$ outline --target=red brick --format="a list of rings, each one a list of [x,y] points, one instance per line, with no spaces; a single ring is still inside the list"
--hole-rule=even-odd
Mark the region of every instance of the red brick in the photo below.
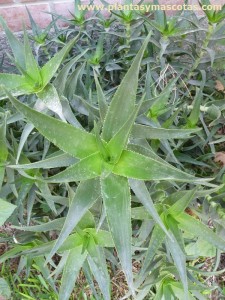
[[[58,14],[60,14],[67,17],[67,18],[71,18],[72,17],[70,13],[74,13],[74,1],[64,1],[60,2],[53,2],[53,10]],[[82,0],[81,3],[81,4],[86,5],[90,4],[90,1],[88,0]],[[99,0],[95,0],[94,3],[94,4],[98,5],[102,5],[101,1]],[[86,17],[90,17],[93,13],[94,12],[86,12]],[[109,0],[106,2],[110,3],[114,3],[116,1],[114,0]],[[104,15],[106,12],[107,11],[104,11]],[[119,1],[123,1],[125,0],[121,0]]]
[[[19,31],[23,29],[23,23],[25,23],[25,25],[29,27],[30,25],[29,19],[25,6],[19,5],[18,6],[14,6],[0,7],[0,14],[6,21],[9,27],[14,31]],[[46,4],[37,4],[39,5],[31,4],[27,4],[27,7],[32,15],[32,16],[37,24],[44,28],[45,27],[51,22],[51,16],[43,12],[49,12],[49,6],[46,2]]]
[[[30,2],[35,3],[36,2],[40,2],[40,0],[13,0],[17,3],[21,3]]]
[[[74,13],[74,1],[70,0],[72,1],[64,2],[66,1],[60,2],[54,2],[51,4],[52,8],[52,10],[56,13],[67,17],[71,17],[70,11],[72,13]]]
[[[5,4],[14,3],[14,0],[0,0],[0,4]]]
[[[67,19],[71,19],[73,18],[71,14],[72,13],[73,15],[74,11],[74,1],[70,0],[72,1],[54,2],[51,3],[52,12],[57,13],[55,14],[61,15],[67,18]],[[68,22],[58,21],[57,24],[62,27],[63,26],[68,26]]]
[[[6,20],[9,26],[12,30],[17,31],[21,30],[23,22],[27,25],[29,22],[28,16],[25,7],[26,4],[36,22],[42,27],[45,27],[51,20],[51,16],[43,12],[52,10],[51,11],[64,16],[68,18],[72,18],[70,12],[74,13],[74,0],[0,0],[0,13]],[[160,4],[172,4],[178,5],[179,4],[184,4],[184,0],[175,0],[171,3],[170,0],[159,0]],[[211,0],[211,4],[219,4],[223,5],[224,0]],[[198,0],[189,0],[189,5],[198,5]],[[88,4],[91,2],[88,0],[81,0],[82,4]],[[204,12],[201,10],[196,11],[197,14],[204,15]],[[94,4],[102,4],[100,0],[94,0]],[[174,14],[178,11],[167,11],[167,14]],[[124,4],[125,0],[118,0],[117,3]],[[112,0],[108,0],[107,2],[112,4],[116,1]],[[91,15],[91,11],[86,14],[87,17]],[[69,25],[65,23],[60,22],[60,25]],[[139,0],[136,0],[134,2],[138,4]],[[145,0],[146,4],[150,1]],[[103,13],[105,14],[105,10]]]

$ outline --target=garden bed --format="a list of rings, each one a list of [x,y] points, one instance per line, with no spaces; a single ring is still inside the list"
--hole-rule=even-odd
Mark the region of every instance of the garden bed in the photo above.
[[[114,12],[107,20],[100,13],[85,19],[86,12],[75,11],[74,19],[68,21],[68,27],[58,28],[55,15],[51,28],[41,30],[33,21],[31,33],[24,32],[18,39],[8,28],[4,20],[0,19],[6,35],[11,55],[2,59],[0,79],[0,220],[1,224],[0,241],[1,285],[5,287],[0,292],[5,299],[88,299],[92,300],[127,299],[139,300],[144,299],[225,299],[224,287],[225,219],[224,206],[224,172],[225,168],[224,127],[225,67],[224,43],[225,15],[224,10],[219,12],[206,11],[204,17],[200,18],[193,12],[183,12],[178,16],[169,17],[161,11],[144,14],[128,11]]]

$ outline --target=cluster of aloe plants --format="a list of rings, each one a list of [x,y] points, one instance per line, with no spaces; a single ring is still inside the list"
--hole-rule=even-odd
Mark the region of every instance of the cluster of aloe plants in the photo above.
[[[13,56],[8,56],[17,69],[13,74],[7,60],[2,59],[0,79],[0,201],[1,207],[0,218],[1,226],[6,221],[13,225],[13,236],[2,237],[0,241],[7,243],[9,248],[0,258],[0,263],[5,264],[9,258],[19,257],[18,268],[15,280],[23,271],[29,279],[33,266],[38,270],[42,283],[53,299],[78,299],[79,295],[74,295],[76,280],[83,273],[95,299],[114,299],[111,277],[115,270],[121,270],[128,285],[122,297],[136,300],[147,299],[205,299],[216,290],[224,298],[223,287],[214,282],[211,286],[207,285],[207,278],[221,274],[223,270],[218,271],[220,256],[225,249],[224,228],[224,167],[214,161],[216,153],[220,153],[217,159],[223,163],[223,137],[225,80],[223,76],[224,54],[216,47],[222,47],[225,41],[224,9],[219,12],[207,12],[201,19],[193,12],[186,12],[170,17],[159,11],[144,16],[130,11],[121,13],[115,12],[106,20],[99,11],[89,18],[85,17],[86,12],[77,11],[79,1],[75,1],[75,9],[70,20],[54,15],[53,20],[47,29],[41,30],[35,23],[31,16],[33,48],[25,29],[22,42],[10,31],[2,17],[0,21],[11,47]],[[210,273],[203,270],[205,257],[213,257]],[[46,299],[43,294],[27,295],[28,299]],[[62,30],[56,23],[61,19],[69,24]],[[14,298],[26,296],[22,289]],[[138,271],[134,272],[134,264],[138,264]]]

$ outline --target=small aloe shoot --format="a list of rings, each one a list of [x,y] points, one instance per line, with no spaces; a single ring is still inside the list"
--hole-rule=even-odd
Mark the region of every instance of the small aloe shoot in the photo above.
[[[32,15],[27,7],[26,7],[30,22],[31,26],[32,34],[33,32],[32,39],[39,45],[44,45],[48,37],[48,35],[51,29],[55,23],[57,19],[53,19],[53,21],[44,29],[40,28],[33,18]]]
[[[71,22],[69,23],[71,23],[78,26],[83,27],[85,22],[85,17],[86,11],[84,10],[79,9],[79,8],[81,4],[81,0],[77,0],[75,1],[74,2],[74,13],[71,13],[71,14],[73,18],[73,19],[68,20]]]
[[[31,47],[29,43],[28,36],[26,31],[24,31],[24,47],[20,42],[13,34],[9,29],[6,24],[4,20],[0,17],[0,21],[5,31],[14,55],[15,64],[22,75],[8,74],[0,74],[0,84],[5,86],[6,88],[10,90],[13,95],[36,94],[47,106],[50,109],[56,113],[64,120],[65,120],[62,113],[62,108],[59,97],[54,86],[50,82],[56,73],[64,58],[69,52],[72,48],[78,37],[78,35],[74,38],[62,49],[41,68],[39,66],[33,55]],[[4,94],[1,90],[1,97],[4,98]]]
[[[218,10],[208,9],[204,9],[204,12],[210,24],[215,24],[219,23],[224,20],[225,16],[225,5],[223,5],[221,9],[217,11]],[[208,0],[199,0],[199,3],[202,8],[203,4],[205,7],[210,7],[211,5],[210,1]]]

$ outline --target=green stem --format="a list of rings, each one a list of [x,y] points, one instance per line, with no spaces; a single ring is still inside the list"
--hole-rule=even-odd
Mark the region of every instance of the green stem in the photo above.
[[[206,47],[207,48],[210,41],[213,33],[214,31],[214,26],[211,24],[209,24],[208,30],[204,41],[202,45],[201,50],[198,57],[193,65],[190,70],[188,75],[187,76],[187,80],[188,80],[192,77],[194,72],[198,67],[200,63],[202,58],[203,58],[205,51]]]
[[[127,22],[126,25],[126,44],[127,48],[126,48],[125,53],[126,55],[129,51],[130,47],[131,33],[131,27],[130,22]]]

